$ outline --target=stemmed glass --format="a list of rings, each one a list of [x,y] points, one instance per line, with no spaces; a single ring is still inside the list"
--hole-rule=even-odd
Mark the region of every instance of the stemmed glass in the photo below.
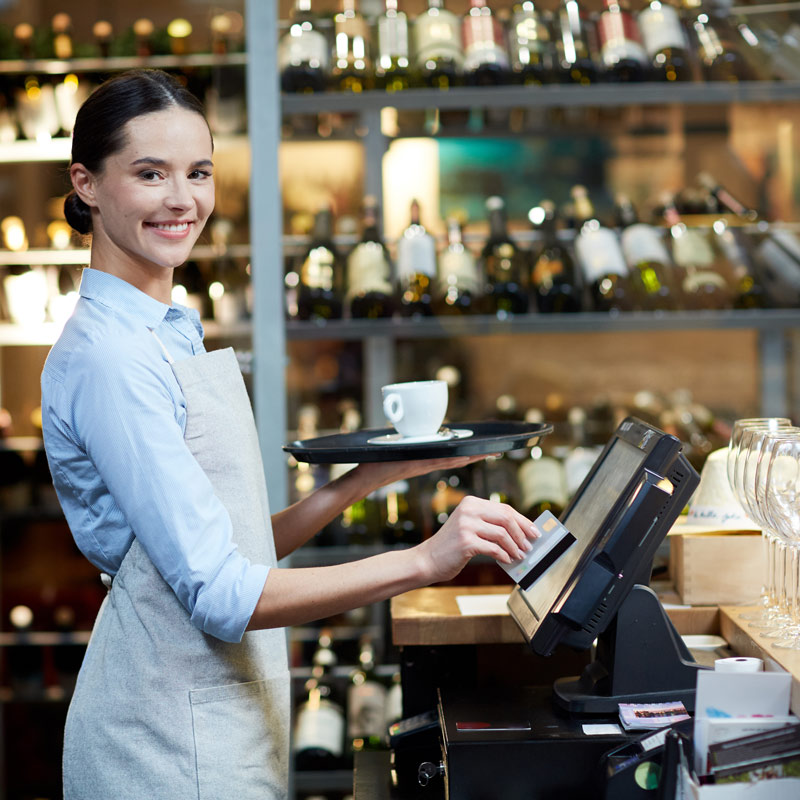
[[[734,495],[749,518],[761,527],[765,551],[766,575],[761,594],[761,608],[758,612],[742,615],[746,619],[756,624],[760,623],[772,625],[777,615],[777,606],[774,602],[774,574],[773,544],[774,538],[766,526],[757,520],[752,510],[747,507],[744,484],[744,469],[746,456],[750,451],[753,444],[754,432],[768,432],[789,429],[792,422],[787,418],[749,418],[735,421],[729,443],[727,462],[728,480]]]
[[[790,618],[788,628],[783,629],[784,638],[775,643],[775,647],[795,650],[800,649],[800,597],[798,593],[800,578],[798,570],[800,563],[800,435],[787,435],[774,438],[767,457],[766,477],[763,483],[763,498],[761,504],[772,527],[783,539],[789,558],[787,565],[788,605]]]
[[[743,466],[741,472],[741,480],[744,503],[748,514],[762,529],[768,543],[767,553],[769,582],[768,591],[771,601],[769,608],[757,619],[751,622],[752,626],[768,628],[760,634],[765,638],[780,638],[784,636],[786,624],[790,622],[787,583],[789,576],[787,569],[787,550],[786,539],[767,511],[765,503],[765,486],[773,449],[780,441],[800,439],[800,428],[783,427],[777,430],[749,430],[742,437]]]

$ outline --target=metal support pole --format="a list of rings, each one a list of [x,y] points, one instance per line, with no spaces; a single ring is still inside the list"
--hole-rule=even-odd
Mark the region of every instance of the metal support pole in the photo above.
[[[250,194],[250,225],[253,302],[253,366],[254,406],[272,511],[284,508],[288,500],[286,459],[281,449],[287,427],[285,380],[286,349],[284,324],[282,250],[282,208],[280,190],[278,158],[280,139],[281,102],[277,69],[278,11],[276,0],[246,0],[248,66],[247,75],[248,128],[252,160]]]
[[[777,416],[783,417],[789,414],[788,399],[787,368],[786,335],[785,331],[781,329],[774,330],[763,330],[759,332],[758,341],[760,359],[761,381],[761,415],[766,417]]]

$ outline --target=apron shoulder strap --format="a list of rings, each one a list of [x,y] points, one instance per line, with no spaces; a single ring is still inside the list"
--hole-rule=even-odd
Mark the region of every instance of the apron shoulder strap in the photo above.
[[[173,364],[175,361],[166,347],[158,336],[153,328],[148,328],[148,329],[158,343],[160,348],[166,359],[169,364]]]

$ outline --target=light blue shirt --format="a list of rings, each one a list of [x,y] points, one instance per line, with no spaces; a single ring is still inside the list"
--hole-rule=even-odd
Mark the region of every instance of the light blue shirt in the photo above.
[[[42,376],[42,410],[44,442],[55,488],[78,548],[102,571],[115,576],[135,536],[199,629],[224,641],[240,641],[264,586],[269,566],[252,564],[236,549],[229,515],[185,443],[186,406],[182,391],[151,329],[176,361],[205,352],[199,314],[180,305],[167,306],[113,275],[87,268],[83,273],[79,298],[75,311],[48,356]]]

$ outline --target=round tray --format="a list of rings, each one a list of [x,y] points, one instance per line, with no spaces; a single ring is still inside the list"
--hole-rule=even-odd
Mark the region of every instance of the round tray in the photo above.
[[[453,429],[466,429],[472,431],[472,436],[444,441],[412,444],[369,444],[367,440],[380,436],[394,433],[394,428],[366,429],[349,433],[335,434],[288,443],[282,448],[301,462],[316,463],[359,463],[398,460],[429,459],[454,456],[487,455],[533,446],[543,437],[553,431],[550,423],[528,423],[520,421],[488,421],[471,423],[452,423]]]

